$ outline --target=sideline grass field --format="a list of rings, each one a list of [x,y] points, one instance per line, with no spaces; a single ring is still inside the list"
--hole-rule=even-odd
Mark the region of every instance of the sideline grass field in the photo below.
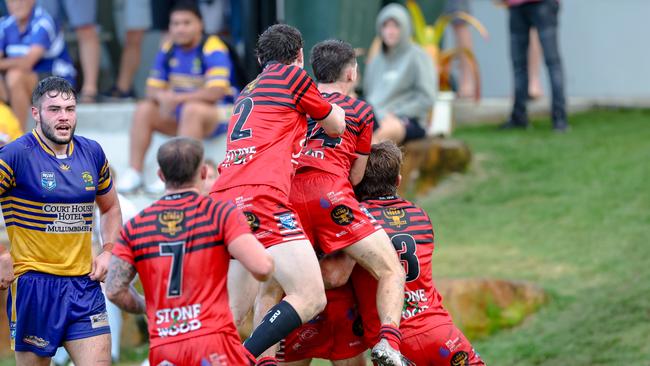
[[[490,277],[533,281],[545,288],[552,296],[551,303],[516,329],[506,330],[473,344],[490,366],[525,365],[650,365],[650,110],[599,110],[572,116],[572,129],[568,134],[558,135],[551,132],[547,122],[536,121],[533,129],[526,131],[496,131],[494,126],[463,127],[457,130],[455,137],[467,141],[476,157],[468,174],[447,179],[430,197],[419,202],[429,211],[436,229],[437,247],[434,257],[434,277]],[[0,361],[0,365],[12,365],[10,361]],[[316,360],[317,365],[329,364]]]

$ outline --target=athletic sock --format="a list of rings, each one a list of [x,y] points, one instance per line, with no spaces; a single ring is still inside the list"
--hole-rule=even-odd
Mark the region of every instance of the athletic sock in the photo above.
[[[400,350],[400,346],[402,335],[399,329],[392,325],[388,325],[386,324],[381,326],[380,331],[380,337],[386,339],[392,348],[399,351]]]
[[[261,357],[256,363],[255,366],[276,366],[279,364],[276,358],[272,356]]]
[[[289,333],[302,324],[300,317],[293,307],[287,301],[282,301],[270,309],[261,322],[255,329],[251,335],[244,343],[245,348],[254,356],[257,357],[269,348],[287,336]]]

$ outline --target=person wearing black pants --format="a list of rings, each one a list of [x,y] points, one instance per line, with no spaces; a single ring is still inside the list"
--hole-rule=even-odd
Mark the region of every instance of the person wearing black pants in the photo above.
[[[559,0],[507,0],[509,8],[509,21],[511,52],[511,57],[513,66],[515,90],[515,99],[510,119],[505,123],[501,125],[501,129],[526,128],[529,124],[526,108],[526,103],[528,99],[528,52],[530,28],[533,27],[537,29],[544,56],[545,63],[547,67],[552,91],[552,98],[551,115],[554,130],[558,132],[566,132],[568,127],[564,89],[564,81],[563,70],[558,43],[558,24]]]

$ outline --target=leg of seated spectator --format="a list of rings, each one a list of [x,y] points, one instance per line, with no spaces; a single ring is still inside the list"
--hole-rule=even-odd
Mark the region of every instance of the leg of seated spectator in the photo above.
[[[179,136],[191,137],[200,140],[210,136],[215,129],[220,119],[218,113],[217,107],[204,102],[195,101],[185,103],[182,109],[178,131]]]
[[[472,65],[469,58],[465,53],[461,53],[459,65],[460,77],[458,88],[458,95],[462,98],[467,98],[474,97],[475,80],[473,78]],[[457,48],[472,50],[473,46],[472,41],[472,36],[469,27],[465,21],[455,21],[453,24],[454,34]]]
[[[245,269],[239,261],[232,259],[231,258],[228,271],[228,288],[229,302],[234,321],[240,335],[249,336],[247,328],[245,329],[247,317],[254,304],[259,287],[259,282],[253,277],[249,271]]]
[[[29,112],[29,108],[31,104],[31,94],[38,81],[38,77],[36,73],[19,69],[9,69],[6,74],[7,85],[10,92],[10,99],[13,112],[20,123],[23,130],[26,129]]]
[[[127,93],[131,91],[133,87],[133,79],[140,65],[142,41],[144,37],[145,31],[144,29],[140,29],[136,30],[129,30],[126,32],[125,41],[121,57],[119,72],[116,84],[117,90],[123,93]]]
[[[384,230],[379,230],[350,246],[343,249],[345,253],[351,257],[378,280],[377,298],[377,308],[381,323],[385,325],[399,326],[404,298],[403,294],[405,275],[394,248]]]
[[[69,341],[64,342],[64,346],[70,355],[71,359],[76,366],[94,366],[111,365],[111,339],[110,334],[102,334],[96,336]]]
[[[158,131],[167,135],[175,135],[177,127],[175,121],[171,118],[161,116],[159,112],[159,108],[157,104],[151,100],[145,100],[138,103],[134,115],[130,133],[130,150],[129,163],[132,168],[139,172],[143,172],[145,155],[151,142],[152,136],[154,131]]]
[[[363,353],[362,353],[354,357],[342,360],[335,360],[331,361],[333,365],[334,366],[363,366],[367,365],[366,360],[365,354]]]
[[[5,79],[1,74],[0,76],[0,101],[5,103],[6,104],[10,103],[9,102],[9,92],[8,92],[6,83]]]
[[[83,85],[81,89],[81,102],[92,102],[96,98],[98,89],[98,78],[100,58],[100,42],[95,23],[78,27],[76,32],[79,42],[80,61],[83,74]]]
[[[31,352],[23,352],[15,351],[16,366],[50,366],[50,357],[41,357]]]
[[[390,140],[398,144],[402,143],[406,135],[406,129],[399,117],[389,114],[382,119],[379,123],[379,127],[373,134],[373,143],[376,143],[388,140]]]

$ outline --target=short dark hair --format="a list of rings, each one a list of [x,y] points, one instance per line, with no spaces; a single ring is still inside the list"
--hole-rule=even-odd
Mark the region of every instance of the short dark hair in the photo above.
[[[355,188],[355,192],[359,200],[364,200],[366,199],[396,194],[399,174],[402,162],[402,153],[399,147],[391,141],[385,141],[380,143],[372,145],[365,172],[363,179]]]
[[[298,56],[301,48],[303,48],[303,40],[300,31],[294,27],[286,24],[275,24],[266,29],[259,37],[256,50],[257,56],[262,66],[271,61],[276,61],[288,65],[294,62]]]
[[[203,21],[199,6],[198,6],[196,2],[192,1],[180,1],[175,4],[172,8],[170,12],[170,16],[175,12],[182,11],[186,11],[191,13],[197,17],[200,21]]]
[[[77,93],[71,83],[65,79],[57,76],[49,76],[39,81],[32,94],[32,105],[39,108],[44,94],[51,98],[54,98],[61,94],[64,99],[68,99],[71,97],[77,100]]]
[[[344,68],[350,65],[353,65],[356,60],[356,56],[353,47],[348,43],[341,40],[325,40],[317,44],[312,48],[311,53],[310,62],[316,78],[319,83],[333,83],[339,79]]]
[[[195,139],[187,137],[175,137],[161,145],[157,153],[157,160],[160,168],[165,179],[165,184],[167,188],[181,188],[192,182],[201,166],[204,155],[204,149],[202,143]]]

